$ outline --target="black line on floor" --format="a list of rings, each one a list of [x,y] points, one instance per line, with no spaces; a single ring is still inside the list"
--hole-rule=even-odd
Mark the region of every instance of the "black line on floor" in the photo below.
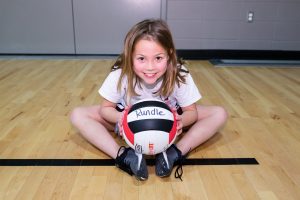
[[[113,159],[0,159],[0,166],[114,166],[115,164]],[[183,163],[183,165],[259,165],[258,161],[254,158],[199,158],[201,159],[195,158],[186,159]],[[147,159],[146,161],[148,165],[154,165],[156,160],[152,159]]]

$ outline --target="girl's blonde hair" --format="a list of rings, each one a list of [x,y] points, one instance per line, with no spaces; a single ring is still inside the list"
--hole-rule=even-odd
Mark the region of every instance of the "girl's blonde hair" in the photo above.
[[[157,91],[157,95],[168,97],[173,92],[175,85],[181,83],[179,82],[185,83],[185,78],[180,72],[180,68],[183,63],[181,60],[177,60],[176,51],[173,41],[172,36],[167,24],[163,21],[159,19],[148,19],[138,23],[134,26],[131,29],[127,34],[124,41],[124,48],[122,53],[118,58],[112,67],[112,71],[121,68],[122,70],[120,78],[118,82],[118,90],[121,90],[121,85],[123,77],[127,75],[128,86],[127,93],[127,97],[138,96],[134,88],[140,85],[140,79],[135,73],[133,69],[133,54],[134,48],[137,42],[142,39],[152,40],[160,44],[166,51],[168,55],[167,69],[163,77],[161,88]]]

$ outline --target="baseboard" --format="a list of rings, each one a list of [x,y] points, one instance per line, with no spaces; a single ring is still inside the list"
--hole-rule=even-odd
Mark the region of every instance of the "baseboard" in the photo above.
[[[178,57],[188,60],[201,60],[224,59],[235,59],[252,60],[250,59],[259,60],[300,60],[300,51],[292,51],[270,50],[205,50],[201,50],[197,49],[193,50],[185,49],[178,49],[177,52]],[[118,54],[40,54],[36,53],[28,54],[8,54],[0,53],[0,57],[10,57],[14,56],[19,57],[59,57],[63,58],[67,57],[72,58],[83,58],[96,57],[100,58],[105,57],[113,57],[113,58],[118,56]]]
[[[211,64],[217,67],[234,67],[239,66],[237,67],[248,66],[255,66],[274,67],[289,67],[287,68],[296,67],[300,67],[300,60],[266,60],[248,59],[249,60],[241,59],[212,59],[210,60],[209,60]]]
[[[281,51],[275,50],[277,51],[271,50],[178,50],[177,53],[178,57],[180,57],[184,59],[193,60],[202,60],[223,59],[233,59],[254,60],[300,60],[300,51]]]

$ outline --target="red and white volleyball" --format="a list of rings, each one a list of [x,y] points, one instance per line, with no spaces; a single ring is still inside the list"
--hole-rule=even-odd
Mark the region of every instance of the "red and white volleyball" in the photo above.
[[[127,144],[137,152],[142,154],[153,155],[164,151],[175,141],[177,133],[177,125],[175,112],[171,110],[169,106],[162,101],[154,99],[148,99],[146,100],[142,100],[131,106],[129,109],[125,111],[122,124],[123,128],[123,136]]]

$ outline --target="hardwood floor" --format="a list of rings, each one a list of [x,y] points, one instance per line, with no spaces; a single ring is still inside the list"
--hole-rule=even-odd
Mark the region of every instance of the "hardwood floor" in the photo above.
[[[219,104],[225,107],[229,114],[229,119],[225,127],[214,137],[190,153],[189,158],[235,158],[252,157],[257,159],[260,165],[202,165],[184,166],[183,182],[174,178],[174,171],[170,178],[163,179],[156,177],[153,166],[149,166],[149,181],[139,182],[113,166],[0,166],[0,199],[147,199],[229,199],[300,199],[300,68],[237,67],[217,68],[206,61],[188,61],[188,67],[203,96],[199,103],[209,105]],[[38,59],[34,60],[0,59],[0,159],[99,159],[108,157],[85,141],[71,125],[68,117],[72,109],[77,106],[97,104],[102,100],[96,92],[109,71],[112,60],[67,59],[47,60]],[[116,138],[120,144],[125,143]]]

